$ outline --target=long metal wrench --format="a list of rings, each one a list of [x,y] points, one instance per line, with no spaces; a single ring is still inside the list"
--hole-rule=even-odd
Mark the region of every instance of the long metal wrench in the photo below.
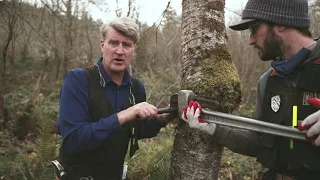
[[[224,113],[203,109],[201,115],[200,119],[209,123],[214,123],[227,126],[249,130],[255,131],[257,132],[269,134],[293,139],[306,141],[305,137],[304,136],[304,132],[302,132],[294,128],[276,124],[266,122],[248,118],[244,117],[237,116]]]
[[[305,136],[304,138],[304,133],[294,128],[276,124],[270,123],[265,122],[249,118],[238,116],[233,115],[219,112],[203,109],[201,115],[200,119],[208,123],[212,123],[243,129],[250,130],[262,133],[285,137],[293,139],[302,140],[306,141]],[[174,112],[178,109],[174,107],[170,107],[172,108],[159,108],[158,111],[159,114]]]
[[[306,141],[304,136],[304,132],[301,132],[294,128],[280,125],[266,122],[244,117],[228,114],[206,109],[206,107],[215,107],[213,106],[219,107],[215,101],[204,99],[194,95],[193,91],[183,90],[178,93],[179,104],[178,102],[178,107],[161,108],[157,109],[159,114],[168,113],[173,113],[179,111],[177,116],[181,116],[184,107],[188,104],[191,99],[197,101],[204,107],[201,114],[201,119],[209,123],[214,123],[227,126],[243,129],[254,131],[256,132],[269,134],[288,138],[293,139]],[[203,103],[207,105],[203,106]],[[212,109],[217,109],[215,108],[209,108]]]

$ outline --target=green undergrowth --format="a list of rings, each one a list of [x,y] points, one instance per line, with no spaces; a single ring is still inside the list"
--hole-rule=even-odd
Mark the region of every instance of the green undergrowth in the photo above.
[[[52,137],[47,133],[43,124],[39,126],[38,131],[43,132],[38,137],[36,144],[31,144],[27,142],[23,142],[13,138],[8,133],[2,132],[0,134],[0,180],[36,180],[41,179],[48,180],[53,179],[53,170],[49,160],[56,158],[57,152],[54,153],[58,147],[52,146],[56,143],[47,143],[50,141],[54,141],[54,137]],[[135,154],[132,158],[126,157],[126,161],[129,165],[128,172],[128,177],[132,180],[168,180],[171,156],[171,151],[174,140],[174,125],[170,125],[162,129],[157,137],[143,140],[139,142],[140,149]],[[222,159],[219,177],[220,180],[231,180],[236,179],[251,180],[256,179],[260,166],[255,160],[254,158],[234,153],[225,148]]]
[[[161,131],[159,136],[147,141],[140,142],[140,150],[130,159],[126,159],[129,164],[129,170],[128,175],[130,179],[135,180],[141,179],[146,180],[168,180],[171,156],[171,151],[174,139],[173,132],[174,134],[174,128],[170,127]],[[225,148],[223,154],[219,177],[220,180],[233,180],[237,179],[244,180],[253,180],[257,178],[258,172],[261,168],[260,164],[256,162],[255,158],[235,153]]]

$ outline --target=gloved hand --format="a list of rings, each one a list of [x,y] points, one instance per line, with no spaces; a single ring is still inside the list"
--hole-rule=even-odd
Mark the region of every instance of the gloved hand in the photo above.
[[[320,146],[320,110],[318,110],[318,111],[310,115],[302,121],[302,123],[298,125],[298,129],[301,131],[307,130],[306,131],[306,139],[311,140],[312,140],[312,144],[316,146]],[[306,101],[315,107],[319,109],[320,109],[320,100],[316,98],[310,98]]]
[[[197,129],[211,135],[215,134],[214,133],[216,128],[216,124],[212,123],[207,123],[201,120],[200,118],[200,114],[202,110],[202,107],[195,101],[196,102],[191,101],[188,106],[186,106],[183,113],[181,117],[184,121],[188,123],[190,128]]]

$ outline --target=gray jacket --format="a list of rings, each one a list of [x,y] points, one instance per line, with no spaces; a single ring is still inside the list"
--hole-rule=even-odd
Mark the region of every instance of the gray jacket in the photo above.
[[[258,152],[259,138],[259,134],[255,132],[246,130],[229,127],[225,126],[217,125],[215,132],[213,135],[218,144],[226,147],[234,152],[250,156],[256,157]],[[264,73],[260,78],[258,82],[257,89],[257,96],[253,118],[261,121],[262,114],[263,100],[263,91],[267,74],[268,73]],[[302,65],[315,59],[320,58],[320,45],[319,40],[307,60],[304,61]]]

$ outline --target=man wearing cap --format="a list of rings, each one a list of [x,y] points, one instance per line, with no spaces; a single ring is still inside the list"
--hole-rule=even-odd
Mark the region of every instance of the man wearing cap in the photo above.
[[[297,107],[297,120],[304,120],[298,129],[306,132],[306,137],[311,140],[307,142],[295,140],[246,130],[242,130],[213,124],[201,123],[199,118],[201,111],[201,106],[198,106],[197,102],[190,103],[182,117],[188,123],[190,127],[201,130],[212,135],[219,144],[226,147],[235,152],[251,156],[257,157],[257,161],[261,163],[267,170],[260,178],[265,180],[284,179],[309,180],[320,179],[320,144],[320,139],[319,135],[320,131],[320,101],[316,98],[320,98],[320,43],[313,39],[309,30],[310,22],[308,15],[308,4],[307,0],[249,0],[246,5],[242,15],[242,21],[229,27],[234,30],[250,30],[249,44],[256,49],[261,60],[265,61],[272,60],[271,64],[272,68],[262,75],[258,83],[257,92],[257,99],[253,118],[272,123],[288,126],[295,126],[293,120],[293,106]]]

